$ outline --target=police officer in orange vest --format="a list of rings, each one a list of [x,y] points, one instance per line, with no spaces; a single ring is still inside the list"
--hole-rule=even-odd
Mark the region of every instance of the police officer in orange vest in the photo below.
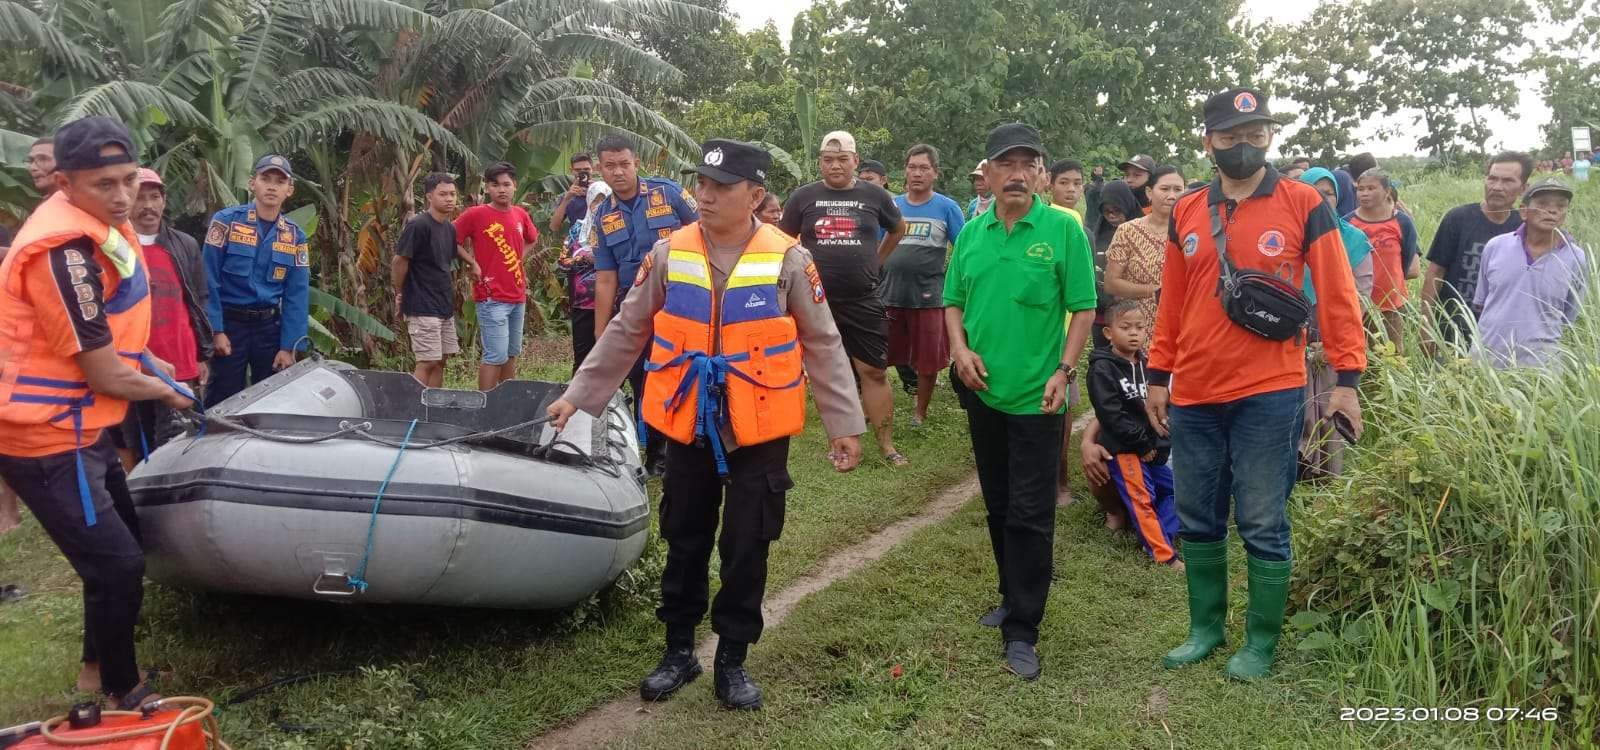
[[[558,430],[576,410],[599,416],[647,344],[652,341],[642,407],[645,422],[668,437],[660,526],[668,551],[658,617],[667,627],[665,655],[639,688],[643,700],[663,700],[702,673],[694,651],[694,633],[707,608],[709,560],[714,544],[720,552],[722,587],[711,607],[712,629],[719,637],[714,666],[715,696],[727,708],[754,710],[761,706],[761,691],[743,667],[747,647],[760,637],[769,545],[782,532],[786,492],[793,486],[787,469],[790,438],[803,430],[807,375],[831,445],[829,457],[837,471],[848,472],[858,464],[865,423],[848,361],[811,256],[790,237],[756,220],[752,213],[763,202],[771,155],[755,145],[727,140],[706,141],[695,187],[701,218],[658,242],[640,267],[633,289],[564,394],[548,410]],[[721,505],[721,542],[715,538]]]
[[[171,365],[151,357],[146,348],[150,325],[149,277],[129,215],[138,189],[136,151],[126,127],[110,118],[90,117],[64,125],[55,136],[57,191],[28,218],[0,269],[0,476],[14,489],[83,580],[85,624],[80,690],[107,692],[122,709],[133,709],[152,696],[135,662],[134,629],[142,602],[143,557],[126,477],[104,428],[120,425],[130,401],[159,400],[176,410],[192,406],[192,396],[173,384]]]

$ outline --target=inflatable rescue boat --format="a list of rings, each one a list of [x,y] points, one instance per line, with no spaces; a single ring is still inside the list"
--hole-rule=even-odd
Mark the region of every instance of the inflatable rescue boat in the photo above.
[[[171,440],[136,468],[129,481],[140,521],[150,578],[179,587],[293,598],[505,608],[559,608],[577,603],[603,588],[639,559],[648,533],[649,509],[634,423],[620,394],[600,419],[577,413],[558,436],[539,420],[565,385],[511,380],[488,392],[426,388],[409,373],[364,370],[331,360],[309,358],[211,408],[199,432]]]

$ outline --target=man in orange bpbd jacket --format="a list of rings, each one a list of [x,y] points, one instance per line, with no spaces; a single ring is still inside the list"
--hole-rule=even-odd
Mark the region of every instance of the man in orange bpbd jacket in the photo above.
[[[666,649],[659,666],[640,683],[643,700],[663,700],[702,673],[694,652],[694,633],[707,608],[709,559],[714,544],[720,553],[722,587],[711,607],[712,629],[719,637],[715,660],[715,694],[725,708],[760,709],[762,692],[743,667],[748,645],[760,638],[769,546],[783,530],[786,493],[793,485],[787,468],[790,438],[803,430],[807,373],[831,444],[829,457],[837,471],[848,472],[858,464],[865,423],[847,358],[810,254],[788,236],[752,216],[764,199],[771,154],[756,145],[726,140],[706,141],[695,188],[701,219],[672,232],[645,256],[629,295],[562,397],[548,408],[557,430],[579,409],[599,416],[648,343],[652,343],[641,407],[644,420],[668,438],[659,530],[669,547],[657,617],[667,626]],[[721,505],[721,540],[715,539]]]
[[[138,189],[137,154],[127,128],[113,119],[92,116],[66,124],[55,134],[56,191],[27,219],[0,268],[0,477],[15,490],[84,582],[85,635],[78,689],[108,693],[120,709],[134,709],[152,696],[135,662],[134,629],[142,602],[143,557],[126,477],[104,429],[121,423],[130,401],[160,400],[176,410],[192,406],[191,396],[171,386],[172,366],[151,357],[146,348],[150,327],[149,277],[129,215]]]

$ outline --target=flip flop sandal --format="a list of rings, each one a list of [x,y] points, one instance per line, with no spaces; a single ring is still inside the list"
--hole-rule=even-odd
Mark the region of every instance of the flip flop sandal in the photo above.
[[[0,586],[0,603],[12,601],[18,601],[27,597],[28,591],[25,587],[19,584],[6,584]]]
[[[137,711],[145,704],[150,702],[152,698],[159,699],[159,694],[152,688],[147,680],[141,683],[126,694],[115,699],[114,704],[114,709],[124,711]]]
[[[910,460],[900,452],[896,451],[883,456],[885,462],[892,466],[901,467],[910,465]]]

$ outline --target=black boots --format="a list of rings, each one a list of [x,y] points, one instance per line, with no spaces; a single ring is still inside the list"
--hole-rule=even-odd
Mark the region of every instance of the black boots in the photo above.
[[[703,669],[694,653],[693,628],[668,627],[666,650],[656,668],[640,683],[640,698],[646,701],[657,701],[664,700],[702,674]]]
[[[744,668],[743,664],[747,653],[748,644],[719,639],[714,662],[714,685],[716,698],[724,708],[739,710],[759,710],[762,705],[762,694],[759,687]]]

